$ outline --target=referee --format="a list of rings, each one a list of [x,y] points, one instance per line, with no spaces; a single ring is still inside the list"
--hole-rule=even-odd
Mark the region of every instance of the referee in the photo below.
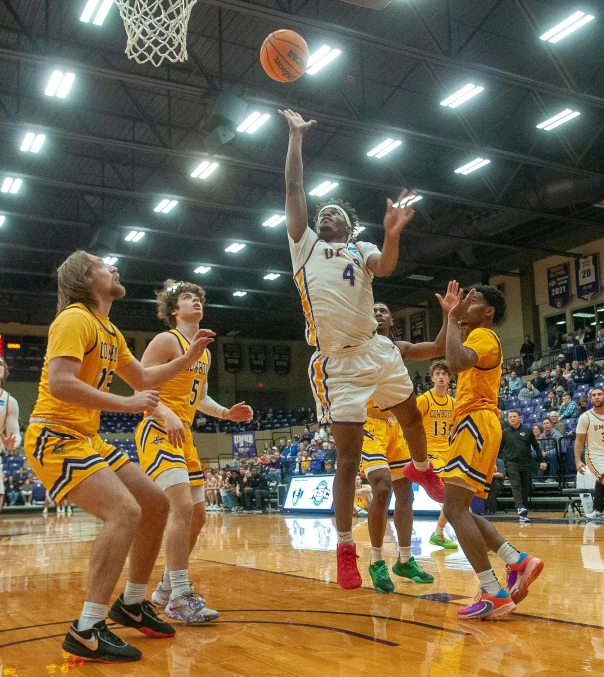
[[[530,523],[527,507],[532,488],[532,449],[536,452],[538,459],[541,455],[541,450],[531,429],[523,425],[519,410],[509,410],[507,419],[510,427],[503,430],[502,439],[499,455],[503,460],[509,477],[513,496],[518,512],[520,523]]]

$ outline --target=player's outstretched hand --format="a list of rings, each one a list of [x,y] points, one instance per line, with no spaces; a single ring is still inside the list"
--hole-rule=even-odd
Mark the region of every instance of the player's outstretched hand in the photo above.
[[[17,445],[17,439],[15,434],[5,435],[0,433],[0,440],[7,451],[11,451],[15,449]]]
[[[308,132],[312,125],[316,124],[316,120],[305,121],[300,114],[295,112],[290,109],[283,109],[285,110],[278,109],[279,114],[287,120],[289,126],[290,132],[298,131],[302,134],[306,134]]]
[[[469,293],[464,297],[463,289],[459,289],[456,303],[449,312],[449,320],[458,321],[465,315],[471,304],[476,292],[476,289],[471,289]]]
[[[245,404],[245,402],[240,402],[232,407],[225,413],[224,418],[231,420],[235,422],[244,422],[248,423],[252,421],[253,417],[253,411],[251,407]]]
[[[404,228],[414,216],[415,212],[411,206],[400,206],[402,202],[407,203],[406,201],[414,197],[415,192],[404,189],[401,192],[395,204],[391,199],[387,198],[387,208],[383,223],[387,235],[395,236],[400,234]]]
[[[458,301],[459,289],[459,283],[455,280],[448,282],[447,292],[443,298],[438,292],[435,296],[438,300],[444,312],[448,314],[452,308],[456,305]]]
[[[202,357],[208,345],[214,341],[215,332],[205,329],[200,329],[195,335],[186,353],[186,355],[190,362],[192,364]]]
[[[132,413],[140,413],[146,411],[153,412],[160,402],[159,392],[156,390],[145,390],[147,391],[136,392],[133,396],[125,398],[127,407],[125,411]]]

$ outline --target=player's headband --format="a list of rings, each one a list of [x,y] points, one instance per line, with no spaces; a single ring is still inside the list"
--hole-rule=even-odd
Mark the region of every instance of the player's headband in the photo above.
[[[336,210],[339,214],[343,216],[351,232],[352,232],[353,228],[350,218],[346,211],[340,206],[336,204],[329,204],[323,206],[320,211],[318,216],[318,220],[320,220],[321,216],[326,209],[332,209]]]

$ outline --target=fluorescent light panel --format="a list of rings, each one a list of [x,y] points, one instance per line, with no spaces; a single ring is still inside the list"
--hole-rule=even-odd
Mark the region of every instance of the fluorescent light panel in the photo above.
[[[311,54],[308,61],[306,73],[310,75],[314,75],[321,70],[341,54],[341,50],[333,49],[326,45],[321,46],[315,53]]]
[[[38,153],[46,138],[44,134],[36,134],[32,132],[27,132],[20,146],[20,150],[26,152]]]
[[[238,132],[246,132],[249,134],[253,134],[263,125],[271,118],[270,114],[262,114],[256,111],[249,115],[237,129]]]
[[[204,274],[208,273],[211,269],[211,267],[202,265],[195,269],[194,272],[200,274]]]
[[[439,103],[440,105],[455,108],[464,103],[471,98],[485,90],[484,87],[479,86],[469,83],[459,90]]]
[[[242,250],[246,245],[242,243],[239,243],[235,242],[227,247],[224,252],[235,253],[236,253]]]
[[[212,163],[209,161],[205,160],[191,173],[191,177],[195,178],[206,179],[218,168],[219,164],[217,163]]]
[[[102,0],[97,13],[92,22],[93,24],[98,26],[102,25],[113,3],[113,0]],[[88,1],[80,17],[80,21],[86,23],[90,22],[99,3],[99,0],[88,0]]]
[[[116,264],[118,260],[118,258],[113,256],[107,256],[103,258],[103,262],[107,265],[112,266]]]
[[[272,228],[279,225],[286,220],[286,216],[284,215],[275,214],[264,222],[263,222],[262,226]]]
[[[144,237],[145,233],[146,232],[142,231],[132,230],[126,235],[125,240],[129,242],[138,242]]]
[[[580,112],[571,110],[567,108],[551,118],[537,125],[537,129],[543,129],[548,131],[553,129],[579,116]]]
[[[320,184],[309,193],[310,196],[316,196],[320,197],[325,195],[339,185],[337,182],[324,181],[324,182]]]
[[[487,159],[477,158],[472,161],[453,171],[459,174],[466,175],[473,172],[482,167],[490,163],[491,161]]]
[[[49,80],[45,93],[48,96],[55,96],[59,98],[65,98],[75,79],[75,73],[65,73],[59,70],[55,70]]]
[[[11,177],[6,177],[4,180],[0,189],[0,192],[4,193],[17,194],[22,184],[22,179],[14,179]]]
[[[356,226],[354,230],[354,234],[357,235],[366,229],[365,228],[364,226]]]
[[[266,275],[265,275],[263,279],[268,280],[275,280],[280,277],[280,274],[270,273]]]
[[[233,294],[233,296],[238,297],[242,297],[246,295],[248,293],[244,291],[235,291]]]
[[[392,151],[396,148],[401,145],[402,141],[389,138],[368,152],[367,155],[370,157],[374,157],[381,158]]]
[[[163,199],[154,209],[155,212],[167,213],[171,211],[179,202],[175,200]]]
[[[399,203],[398,202],[393,204],[393,207],[397,208],[400,207],[406,207],[423,199],[423,196],[419,195],[409,196],[405,198]]]
[[[5,215],[0,215],[0,228],[4,223],[6,218]]]
[[[559,24],[540,36],[541,41],[548,41],[551,43],[557,43],[565,37],[577,30],[586,24],[592,21],[595,17],[581,11],[577,11]]]

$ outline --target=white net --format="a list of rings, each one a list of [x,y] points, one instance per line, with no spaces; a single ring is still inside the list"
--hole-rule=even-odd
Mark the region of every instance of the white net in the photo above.
[[[149,62],[158,67],[166,59],[172,62],[181,62],[187,59],[186,43],[188,22],[191,10],[198,0],[114,0],[124,21],[127,37],[126,55],[141,64]]]

